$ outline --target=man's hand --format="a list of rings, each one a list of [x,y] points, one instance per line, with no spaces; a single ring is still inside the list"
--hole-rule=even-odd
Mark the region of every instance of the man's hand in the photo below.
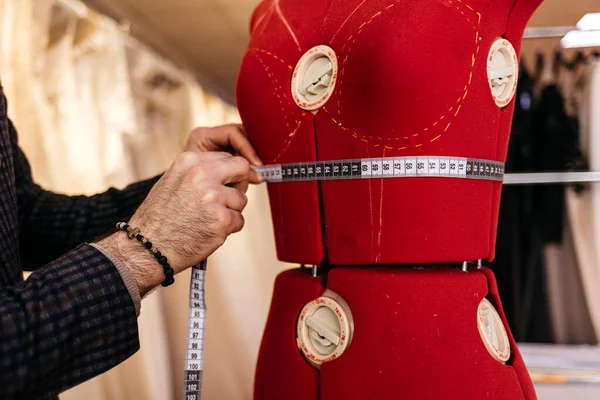
[[[142,235],[146,236],[167,258],[176,274],[200,262],[221,246],[229,235],[242,229],[244,222],[242,211],[247,203],[246,193],[252,171],[248,161],[243,157],[236,156],[223,152],[184,152],[179,157],[154,187],[129,222],[130,227],[139,227]],[[129,240],[124,232],[118,232],[104,239],[99,243],[125,263],[135,277],[142,296],[164,280],[162,268],[146,249],[134,240]],[[252,157],[249,149],[242,146],[246,156]],[[212,139],[206,139],[205,146]]]
[[[197,152],[208,152],[219,151],[226,152],[243,157],[253,166],[260,166],[262,163],[255,150],[246,136],[242,126],[233,124],[209,128],[197,128],[191,132],[186,145],[186,151]],[[258,183],[262,182],[262,177],[252,169],[249,177],[251,183]]]

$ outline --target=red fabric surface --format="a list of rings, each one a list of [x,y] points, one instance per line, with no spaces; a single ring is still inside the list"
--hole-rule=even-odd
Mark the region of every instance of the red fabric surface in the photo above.
[[[271,307],[262,340],[257,366],[253,399],[258,400],[318,400],[319,376],[318,371],[305,361],[296,344],[296,322],[298,315],[305,304],[319,297],[323,291],[320,279],[311,277],[305,270],[296,269],[283,272],[276,278]]]
[[[522,389],[525,394],[525,398],[529,400],[537,398],[535,392],[534,386],[515,341],[511,331],[507,330],[508,334],[512,353],[511,363],[516,373],[521,384]],[[492,271],[486,268],[479,270],[485,275],[488,282],[489,299],[495,307],[502,319],[505,326],[507,326],[506,318],[503,309],[495,277]]]
[[[269,57],[270,55],[257,50],[248,52],[238,79],[242,82],[252,82],[252,91],[244,90],[238,92],[238,103],[248,105],[239,109],[244,122],[245,129],[249,132],[278,132],[284,135],[262,136],[262,141],[253,136],[259,154],[265,163],[284,163],[316,160],[316,148],[313,125],[313,114],[300,111],[293,102],[289,88],[289,75],[291,71],[287,65]],[[323,223],[320,211],[318,181],[296,183],[289,185],[269,185],[269,194],[278,258],[285,261],[308,264],[319,264],[324,256],[322,229]]]
[[[488,293],[488,286],[495,289],[495,280],[490,271],[464,273],[452,268],[411,269],[336,267],[329,274],[327,287],[342,296],[351,309],[355,328],[353,340],[347,351],[338,359],[320,366],[320,400],[404,399],[409,400],[469,400],[500,399],[504,400],[537,399],[515,344],[511,340],[512,356],[508,366],[495,361],[485,348],[477,328],[477,306],[486,295],[493,304],[499,305],[497,292]]]
[[[541,0],[503,0],[492,2],[481,0],[305,0],[269,0],[261,3],[252,19],[251,41],[240,71],[237,94],[238,106],[248,134],[266,163],[389,156],[448,155],[500,160],[505,159],[513,106],[499,110],[491,97],[486,74],[486,57],[493,39],[504,34],[518,50],[526,22]],[[497,183],[436,178],[407,178],[387,180],[324,182],[320,193],[318,183],[286,183],[269,185],[279,259],[291,262],[319,263],[324,252],[322,242],[326,239],[329,258],[333,264],[396,264],[461,261],[467,259],[493,258],[501,185]],[[290,86],[292,70],[303,53],[319,44],[327,44],[336,51],[340,68],[338,81],[331,99],[314,116],[299,109],[292,100]],[[325,226],[326,238],[321,238],[318,226]],[[282,195],[287,200],[276,205]]]

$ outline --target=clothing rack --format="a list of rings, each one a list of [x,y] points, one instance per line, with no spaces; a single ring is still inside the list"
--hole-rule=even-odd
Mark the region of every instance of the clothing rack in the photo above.
[[[564,36],[569,32],[574,30],[578,30],[576,26],[559,26],[555,27],[534,27],[526,28],[522,39],[554,38],[559,38]]]
[[[508,173],[504,175],[503,185],[520,185],[543,184],[556,184],[579,183],[589,183],[600,182],[600,172],[592,171],[594,172],[558,172],[536,173]]]

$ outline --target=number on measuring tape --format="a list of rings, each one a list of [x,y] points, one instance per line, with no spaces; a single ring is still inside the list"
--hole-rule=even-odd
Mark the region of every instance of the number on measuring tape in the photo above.
[[[449,159],[445,158],[440,158],[439,163],[439,171],[440,175],[449,175],[450,170],[449,169]]]
[[[183,396],[184,400],[200,400],[202,376],[204,343],[205,321],[206,306],[205,305],[205,261],[201,265],[193,267],[192,272],[190,286],[190,309],[188,321],[188,335],[185,368],[185,374],[184,391]],[[275,180],[280,180],[287,175],[287,168],[276,167],[271,167],[270,176]],[[277,171],[282,171],[279,175]]]
[[[415,158],[410,158],[406,160],[405,165],[405,171],[407,176],[415,176],[417,173],[417,159]]]
[[[428,161],[429,169],[429,174],[433,176],[436,176],[440,174],[440,170],[439,163],[440,161],[438,157],[429,157],[429,163]]]
[[[282,182],[373,178],[434,177],[448,177],[498,181],[502,181],[504,173],[504,164],[496,161],[440,156],[429,156],[409,157],[379,158],[345,160],[319,161],[281,165],[275,165],[255,168],[269,182]],[[192,293],[192,300],[200,300],[199,296]],[[193,279],[198,279],[199,274],[193,273]],[[192,289],[197,290],[199,285],[195,284]]]
[[[394,176],[401,176],[405,174],[405,169],[404,167],[405,163],[404,159],[394,159],[393,164],[393,172]]]
[[[467,172],[466,168],[467,164],[466,159],[458,159],[457,162],[457,168],[458,174],[456,175],[462,176],[466,176]]]
[[[363,161],[362,160],[361,166],[362,176],[366,176],[368,177],[372,175],[371,168],[371,161],[367,160]]]
[[[383,159],[382,162],[383,175],[386,176],[393,176],[394,172],[394,163],[393,159]]]
[[[383,174],[382,161],[383,160],[372,160],[371,162],[371,166],[372,176],[380,176]]]
[[[425,176],[429,175],[429,162],[428,158],[417,158],[417,175],[421,175]]]

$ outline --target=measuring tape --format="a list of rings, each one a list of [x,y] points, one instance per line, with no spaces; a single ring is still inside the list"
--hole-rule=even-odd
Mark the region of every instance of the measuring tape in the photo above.
[[[329,180],[425,177],[441,177],[499,181],[503,180],[505,164],[501,162],[481,159],[437,156],[424,156],[414,157],[375,158],[306,162],[300,163],[280,164],[257,167],[254,169],[261,174],[267,182],[285,182]]]
[[[205,291],[206,261],[202,261],[201,263],[193,267],[190,286],[190,299],[189,318],[186,357],[184,379],[184,400],[199,400],[201,395],[204,350],[204,346],[206,314]]]

